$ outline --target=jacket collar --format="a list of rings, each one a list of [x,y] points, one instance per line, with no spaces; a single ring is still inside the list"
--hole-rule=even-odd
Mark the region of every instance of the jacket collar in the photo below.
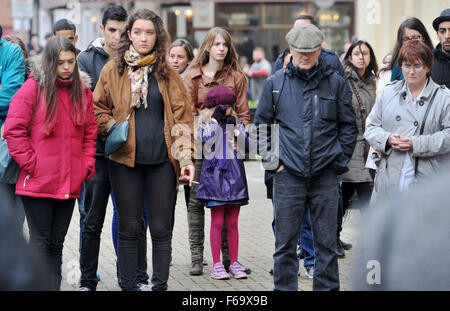
[[[299,69],[293,62],[292,57],[291,60],[288,64],[286,68],[286,73],[291,76],[295,76],[303,80],[308,81],[317,79],[320,80],[327,77],[333,73],[332,67],[326,63],[320,58],[319,58],[318,62],[313,69],[309,72]]]
[[[86,51],[92,51],[95,53],[97,53],[107,57],[109,57],[109,55],[105,52],[103,46],[104,48],[105,41],[103,37],[99,37],[92,41],[87,48]]]
[[[189,70],[191,78],[194,79],[203,75],[203,73],[200,66],[195,66],[197,67],[190,67],[185,70],[185,73],[188,69]],[[220,76],[222,72],[226,72],[228,67],[223,67],[223,68],[219,70],[216,72],[216,76]],[[217,79],[213,79],[214,82]]]
[[[450,61],[450,55],[449,55],[442,51],[442,46],[440,42],[435,48],[434,51],[434,56],[439,59],[447,61]]]
[[[431,78],[427,78],[427,81],[424,88],[421,93],[419,98],[416,99],[418,100],[428,100],[432,93],[435,88],[435,84],[432,80]],[[410,98],[411,97],[410,93],[409,88],[405,80],[403,80],[403,81],[400,93],[403,99],[406,99],[406,97]]]

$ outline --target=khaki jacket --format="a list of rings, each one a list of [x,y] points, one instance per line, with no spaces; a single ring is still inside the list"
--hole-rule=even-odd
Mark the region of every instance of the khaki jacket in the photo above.
[[[158,86],[164,102],[164,135],[170,161],[173,165],[178,179],[180,171],[180,166],[192,165],[193,149],[193,120],[189,102],[189,98],[184,85],[179,75],[175,70],[171,70],[169,78],[167,82],[157,78]],[[126,69],[122,75],[119,74],[117,65],[115,60],[111,60],[104,66],[93,94],[94,108],[98,125],[98,137],[105,137],[107,133],[114,124],[119,123],[125,120],[131,111],[130,105],[131,101],[131,82]],[[130,125],[128,139],[125,145],[114,153],[110,155],[110,159],[114,161],[133,168],[135,164],[136,145],[135,124],[135,114],[134,110],[129,119]]]
[[[356,96],[351,88],[352,92],[352,105],[355,113],[357,128],[358,126],[358,133],[356,145],[351,159],[348,164],[349,171],[340,176],[342,182],[350,182],[354,183],[367,182],[372,182],[373,180],[369,172],[369,169],[365,168],[364,152],[365,144],[365,140],[363,136],[362,122],[362,118],[358,101]],[[376,81],[374,75],[365,83],[354,70],[352,74],[348,79],[354,83],[356,89],[360,96],[365,109],[368,115],[370,113],[375,102],[376,96]]]
[[[183,82],[185,83],[191,102],[192,113],[194,117],[200,115],[200,111],[204,109],[204,105],[203,103],[206,96],[210,89],[218,85],[224,85],[233,90],[236,94],[236,101],[235,109],[238,119],[241,120],[247,127],[250,123],[250,113],[248,104],[247,89],[247,81],[245,76],[237,71],[231,70],[227,73],[218,72],[215,76],[223,76],[223,78],[215,79],[211,79],[203,74],[201,68],[196,67],[194,68],[189,68],[187,72],[183,77]],[[227,69],[221,69],[224,71]]]

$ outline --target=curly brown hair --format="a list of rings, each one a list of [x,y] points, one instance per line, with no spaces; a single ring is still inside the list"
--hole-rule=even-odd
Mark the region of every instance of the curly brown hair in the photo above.
[[[152,52],[155,51],[157,56],[153,71],[158,79],[168,80],[169,77],[170,67],[166,60],[166,54],[170,41],[170,37],[163,25],[162,19],[155,13],[147,9],[141,9],[132,14],[128,19],[126,28],[125,29],[121,36],[117,53],[116,61],[118,66],[118,72],[122,75],[127,65],[124,56],[129,47],[132,43],[128,34],[132,30],[134,23],[138,20],[147,20],[153,22],[156,32],[157,38]]]

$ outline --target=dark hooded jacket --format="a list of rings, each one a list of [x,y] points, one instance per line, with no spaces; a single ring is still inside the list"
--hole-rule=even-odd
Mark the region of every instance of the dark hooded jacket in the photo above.
[[[433,73],[433,79],[437,84],[444,85],[450,89],[450,56],[446,54],[446,53],[442,51],[442,45],[439,43],[433,51],[434,55],[434,61],[432,73]]]
[[[319,59],[317,65],[309,72],[302,71],[296,66],[291,61],[284,70],[280,70],[266,81],[255,116],[255,124],[260,130],[262,125],[277,124],[279,129],[279,157],[278,166],[283,164],[290,173],[302,177],[307,178],[319,175],[324,169],[332,169],[338,175],[348,171],[347,165],[353,153],[357,135],[357,128],[352,103],[352,94],[348,83],[336,71],[333,67]],[[280,79],[284,75],[285,80],[281,90],[273,90],[274,79]],[[259,135],[259,146],[264,146],[266,138]],[[263,158],[268,157],[260,147],[259,151]],[[272,151],[276,149],[276,142],[271,142]],[[274,95],[279,91],[278,103],[274,99]]]
[[[97,38],[88,45],[87,49],[83,51],[79,54],[77,58],[78,64],[80,70],[87,73],[91,78],[92,83],[91,86],[91,91],[93,92],[95,88],[101,72],[104,66],[107,62],[110,56],[105,52],[103,48],[104,44],[104,38]],[[105,144],[105,138],[98,138],[96,146],[96,156],[104,156]]]

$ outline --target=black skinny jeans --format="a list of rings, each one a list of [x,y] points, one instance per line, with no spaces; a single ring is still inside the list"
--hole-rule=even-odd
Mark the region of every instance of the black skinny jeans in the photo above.
[[[94,177],[85,182],[85,191],[84,206],[86,214],[84,228],[81,235],[82,239],[80,257],[80,269],[82,274],[80,284],[81,287],[87,287],[92,290],[96,290],[98,281],[96,276],[98,264],[101,236],[103,226],[108,202],[111,191],[111,186],[109,170],[109,160],[101,156],[96,157],[95,169],[96,173]],[[139,247],[139,257],[137,275],[137,283],[148,283],[146,248],[146,229],[144,228],[143,232],[140,236]]]
[[[138,239],[144,225],[142,214],[145,199],[147,204],[149,228],[152,242],[152,259],[153,273],[151,281],[153,285],[152,290],[167,290],[167,283],[169,275],[169,268],[171,257],[172,225],[174,202],[176,191],[176,175],[172,165],[169,161],[156,165],[144,165],[136,164],[134,168],[110,161],[110,170],[111,182],[115,198],[119,224],[118,241],[118,257],[121,274],[121,286],[123,290],[136,290],[136,275],[138,260]]]
[[[23,196],[21,197],[25,211],[30,234],[29,244],[46,267],[46,282],[51,290],[60,290],[60,285],[62,277],[61,272],[63,245],[71,220],[75,203],[75,199],[64,200],[36,197]]]

